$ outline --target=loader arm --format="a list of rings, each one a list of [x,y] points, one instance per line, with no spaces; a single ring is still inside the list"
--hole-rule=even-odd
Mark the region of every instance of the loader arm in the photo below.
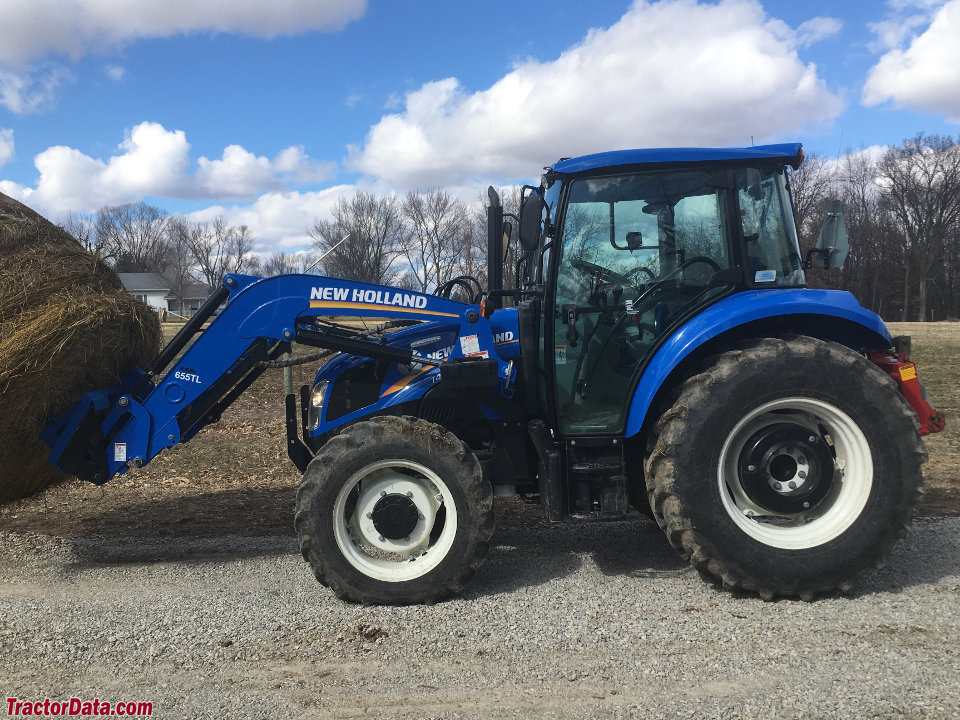
[[[229,274],[219,288],[146,370],[134,369],[117,386],[89,391],[69,412],[54,420],[40,436],[52,449],[47,459],[62,472],[99,485],[130,468],[145,465],[165,448],[190,440],[204,426],[219,419],[222,412],[263,372],[265,362],[289,350],[293,342],[398,362],[436,364],[442,361],[421,357],[413,350],[333,332],[317,320],[331,316],[392,318],[459,323],[459,336],[471,341],[457,343],[450,358],[464,357],[465,353],[496,359],[499,377],[509,376],[509,368],[495,351],[489,321],[483,317],[478,307],[431,295],[361,282],[310,275],[287,275],[268,278]],[[208,328],[202,325],[213,316]]]

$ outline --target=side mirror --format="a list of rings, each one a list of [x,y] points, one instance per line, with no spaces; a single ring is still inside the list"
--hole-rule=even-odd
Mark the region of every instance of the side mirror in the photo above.
[[[848,238],[844,222],[842,201],[832,200],[827,203],[827,212],[815,247],[808,252],[807,266],[812,266],[812,258],[814,254],[818,255],[819,265],[825,268],[842,268],[848,253]]]
[[[523,256],[535,251],[539,243],[541,222],[543,207],[543,198],[540,193],[535,192],[523,198],[520,214],[520,230],[519,237]]]

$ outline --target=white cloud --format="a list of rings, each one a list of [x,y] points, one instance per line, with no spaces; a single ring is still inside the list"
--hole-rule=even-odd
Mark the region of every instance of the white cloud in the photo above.
[[[212,197],[236,199],[250,199],[265,190],[274,190],[282,188],[285,180],[299,184],[327,180],[335,174],[335,166],[329,163],[316,163],[310,160],[301,146],[291,146],[281,151],[272,161],[263,156],[256,156],[239,145],[231,145],[225,148],[220,159],[210,160],[205,157],[199,158],[196,180],[200,188]]]
[[[873,106],[889,101],[899,108],[907,107],[945,115],[951,122],[960,123],[960,75],[957,71],[960,62],[960,0],[951,0],[937,10],[925,31],[911,40],[907,48],[894,47],[886,52],[870,71],[864,87],[862,99],[864,105]]]
[[[385,115],[368,133],[363,145],[349,148],[349,166],[401,189],[449,184],[489,176],[505,179],[533,176],[542,165],[559,157],[634,146],[727,144],[782,137],[806,126],[830,122],[842,111],[842,101],[825,87],[813,64],[802,63],[796,51],[802,39],[779,20],[769,20],[756,0],[722,0],[715,4],[700,4],[692,0],[664,0],[656,4],[640,0],[611,28],[591,30],[583,41],[549,63],[528,59],[488,89],[468,93],[454,77],[430,82],[406,95],[403,111]],[[804,37],[812,38],[815,24]],[[819,33],[830,29],[821,23]]]
[[[41,111],[51,104],[55,93],[62,84],[72,78],[70,72],[64,68],[56,66],[45,67],[31,70],[27,69],[15,70],[5,68],[0,64],[0,106],[15,114],[26,114]]]
[[[209,221],[222,214],[231,225],[248,225],[256,240],[256,252],[266,255],[274,251],[296,251],[310,246],[312,241],[308,231],[312,226],[315,218],[329,216],[336,201],[341,197],[352,195],[358,189],[353,186],[340,185],[315,192],[277,192],[265,193],[247,206],[229,206],[217,205],[192,213],[187,217],[196,221]]]
[[[2,167],[14,157],[15,147],[13,129],[0,129],[0,167]]]
[[[0,62],[11,64],[25,63],[53,54],[65,54],[75,59],[89,53],[115,49],[125,42],[141,38],[158,38],[193,32],[232,33],[264,38],[321,30],[337,31],[366,12],[366,0],[281,0],[277,2],[258,0],[115,0],[5,0],[0,31]]]
[[[21,199],[29,197],[32,206],[54,213],[95,209],[107,205],[139,200],[145,196],[156,196],[189,199],[208,198],[220,200],[252,199],[264,191],[282,189],[287,183],[309,183],[330,177],[333,173],[332,164],[313,162],[300,146],[285,148],[272,160],[257,156],[238,145],[227,146],[219,159],[198,158],[194,172],[187,138],[182,130],[169,131],[158,123],[144,122],[132,128],[118,147],[119,152],[106,160],[89,156],[74,148],[63,146],[51,146],[34,157],[34,163],[39,173],[36,188],[29,188],[8,182],[4,191]]]
[[[837,18],[818,16],[802,23],[796,30],[798,44],[802,47],[807,47],[822,40],[835,36],[840,32],[843,26],[843,22]]]
[[[108,64],[104,67],[104,71],[108,78],[114,82],[118,82],[122,80],[126,74],[126,69],[121,66]]]

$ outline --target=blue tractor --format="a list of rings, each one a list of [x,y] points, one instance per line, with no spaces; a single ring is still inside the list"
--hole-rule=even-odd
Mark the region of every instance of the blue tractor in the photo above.
[[[329,277],[298,274],[267,278],[231,275],[146,370],[135,370],[118,386],[91,392],[44,432],[52,463],[66,473],[100,484],[189,439],[223,412],[267,366],[287,364],[292,342],[335,353],[297,397],[290,387],[286,398],[288,455],[303,473],[294,516],[300,547],[318,580],[346,600],[374,603],[430,603],[460,590],[485,558],[494,528],[493,497],[519,495],[538,501],[549,520],[621,518],[633,508],[651,515],[680,554],[705,576],[727,588],[808,599],[819,593],[848,589],[861,574],[882,563],[910,522],[922,488],[923,433],[942,428],[942,417],[928,405],[902,339],[892,339],[880,318],[844,292],[806,289],[805,271],[814,263],[837,268],[847,253],[841,213],[829,213],[818,246],[802,258],[791,206],[788,170],[804,160],[799,143],[735,149],[668,149],[620,151],[562,160],[546,169],[539,186],[523,188],[520,216],[506,223],[497,193],[489,192],[487,291],[472,277],[455,278],[433,295]],[[344,318],[384,318],[400,328],[374,336],[353,330]],[[506,258],[517,288],[503,287]],[[469,301],[450,299],[459,286]]]

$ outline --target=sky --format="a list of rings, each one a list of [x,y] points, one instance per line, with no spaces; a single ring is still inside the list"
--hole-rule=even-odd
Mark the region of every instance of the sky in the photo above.
[[[221,215],[252,230],[261,254],[307,247],[314,218],[326,218],[337,199],[360,190],[388,195],[442,187],[471,202],[488,186],[537,181],[543,167],[562,157],[633,147],[733,146],[796,141],[827,159],[865,148],[898,144],[919,132],[957,136],[960,126],[960,0],[712,0],[555,0],[550,3],[489,2],[481,4],[433,0],[0,0],[0,190],[53,219],[138,200],[202,221]]]

